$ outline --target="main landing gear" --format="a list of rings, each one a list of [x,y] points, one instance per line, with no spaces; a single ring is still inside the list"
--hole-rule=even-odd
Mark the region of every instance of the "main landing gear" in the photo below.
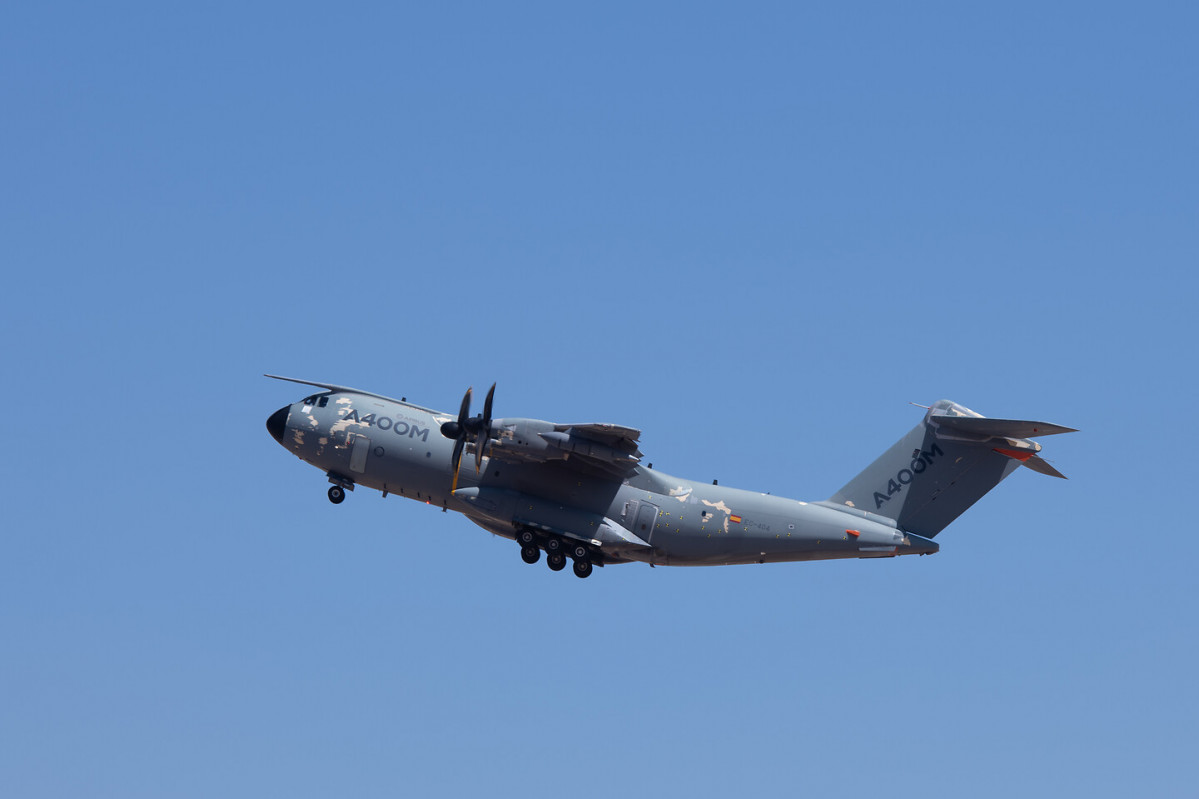
[[[576,576],[583,578],[590,576],[593,570],[593,561],[599,556],[581,542],[569,541],[556,536],[541,535],[529,529],[521,529],[516,536],[516,541],[521,545],[521,557],[526,563],[533,564],[539,560],[541,549],[545,548],[547,565],[552,571],[560,571],[565,568],[568,557],[573,560],[573,570]]]

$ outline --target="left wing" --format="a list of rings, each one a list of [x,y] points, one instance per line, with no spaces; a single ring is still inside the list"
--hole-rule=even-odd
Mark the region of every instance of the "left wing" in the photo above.
[[[649,544],[614,520],[598,513],[510,490],[489,488],[467,487],[455,490],[452,495],[468,507],[463,512],[478,524],[500,535],[511,537],[513,529],[531,529],[543,533],[556,534],[568,539],[580,541],[602,550],[608,558],[618,559],[625,552],[648,548]]]

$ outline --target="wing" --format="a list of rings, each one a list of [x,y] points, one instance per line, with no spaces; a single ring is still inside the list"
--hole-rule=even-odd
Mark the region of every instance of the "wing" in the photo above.
[[[560,461],[574,468],[595,471],[614,477],[623,477],[635,471],[642,455],[638,448],[640,430],[617,425],[597,423],[577,424],[558,424],[529,419],[499,419],[493,424],[494,436],[489,445],[489,455],[504,460],[532,463]]]
[[[636,451],[641,432],[637,429],[606,423],[588,423],[584,424],[554,424],[555,431],[572,433],[580,436],[592,438],[602,442]]]
[[[602,514],[506,489],[468,487],[455,490],[454,497],[466,505],[464,512],[471,520],[495,534],[511,538],[515,530],[531,530],[536,533],[557,535],[570,540],[583,542],[601,551],[606,562],[621,562],[629,552],[648,549],[650,545],[612,519],[606,517]]]
[[[638,448],[640,433],[637,429],[607,423],[588,423],[584,424],[554,424],[553,430],[541,433],[540,437],[556,449],[599,469],[622,477],[633,471],[640,461],[642,454]]]

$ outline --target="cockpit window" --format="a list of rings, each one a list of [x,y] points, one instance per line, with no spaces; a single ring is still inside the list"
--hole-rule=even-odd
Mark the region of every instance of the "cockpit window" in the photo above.
[[[317,399],[316,395],[312,395],[305,398],[302,401],[304,405],[311,405],[315,403]]]
[[[321,396],[319,399],[319,407],[326,407],[328,402],[328,396]]]

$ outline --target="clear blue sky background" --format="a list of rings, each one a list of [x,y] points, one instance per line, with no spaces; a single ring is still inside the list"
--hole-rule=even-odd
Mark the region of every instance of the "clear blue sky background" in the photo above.
[[[1013,3],[974,11],[956,3],[716,4],[678,3],[382,5],[10,3],[0,24],[0,323],[7,422],[0,494],[0,794],[13,797],[412,796],[1194,796],[1199,707],[1194,523],[1199,203],[1199,18],[1190,3]],[[260,376],[267,371],[351,385],[452,409],[466,387],[498,383],[496,414],[639,426],[648,459],[671,473],[807,499],[826,498],[920,419],[916,403],[950,397],[988,415],[1043,419],[1083,430],[1043,442],[1068,483],[1021,470],[941,535],[936,557],[709,569],[609,568],[584,581],[521,563],[516,547],[449,513],[367,491],[332,507],[323,476],[279,448],[263,428],[267,414],[307,392]]]

